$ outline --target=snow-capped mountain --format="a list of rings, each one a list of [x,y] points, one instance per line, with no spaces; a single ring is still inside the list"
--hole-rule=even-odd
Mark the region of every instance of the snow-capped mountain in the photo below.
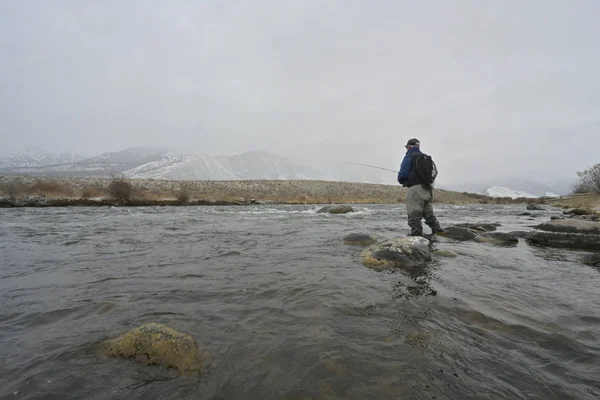
[[[10,169],[17,167],[35,167],[51,165],[60,165],[78,162],[84,158],[84,157],[76,153],[66,152],[55,153],[46,151],[32,151],[24,153],[6,155],[0,158],[0,170]]]
[[[240,179],[258,179],[255,177],[261,177],[260,179],[299,180],[321,179],[324,177],[319,172],[307,166],[296,163],[284,157],[266,152],[254,151],[228,157],[219,157],[218,159],[230,167]]]
[[[146,163],[135,168],[124,171],[124,175],[129,178],[176,180],[234,180],[239,178],[230,168],[228,165],[215,158],[201,154],[191,154],[164,158],[160,160]]]
[[[497,197],[555,197],[569,194],[571,190],[571,184],[566,181],[559,181],[546,183],[520,179],[506,179],[499,181],[495,181],[487,183],[453,184],[447,185],[448,189],[463,192],[475,193]]]
[[[167,149],[158,149],[146,147],[131,147],[121,151],[104,153],[98,156],[86,158],[68,153],[61,153],[57,154],[48,152],[16,155],[9,157],[0,158],[0,173],[9,174],[19,174],[49,176],[72,176],[105,177],[113,173],[117,173],[140,165],[167,157],[176,154]]]
[[[538,196],[525,192],[511,189],[506,187],[498,186],[494,186],[486,189],[486,195],[493,197],[509,197],[514,199],[519,198],[537,198]]]
[[[156,161],[144,164],[123,172],[129,178],[161,179],[172,180],[250,180],[254,179],[293,180],[320,179],[319,174],[307,167],[293,162],[283,157],[265,152],[249,152],[238,155],[213,157],[203,154],[194,154],[169,157]]]

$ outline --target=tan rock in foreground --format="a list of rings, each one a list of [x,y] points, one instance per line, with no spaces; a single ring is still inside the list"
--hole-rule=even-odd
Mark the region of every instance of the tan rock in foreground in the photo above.
[[[191,336],[177,331],[165,325],[156,323],[149,323],[134,329],[119,337],[103,342],[100,347],[101,351],[109,357],[119,357],[134,358],[136,362],[148,365],[161,365],[167,368],[174,368],[182,375],[203,374],[207,355],[201,351],[196,340]]]

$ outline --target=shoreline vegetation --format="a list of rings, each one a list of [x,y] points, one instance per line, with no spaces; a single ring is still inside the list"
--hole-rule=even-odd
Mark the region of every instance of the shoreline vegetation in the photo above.
[[[398,185],[391,185],[349,182],[308,180],[236,180],[218,181],[214,180],[188,181],[155,180],[145,179],[126,179],[121,177],[101,178],[14,176],[0,175],[0,207],[56,207],[79,206],[183,206],[273,204],[388,204],[404,203],[406,196],[406,189]],[[515,204],[560,202],[564,198],[496,198],[478,194],[434,189],[434,202],[440,204]]]

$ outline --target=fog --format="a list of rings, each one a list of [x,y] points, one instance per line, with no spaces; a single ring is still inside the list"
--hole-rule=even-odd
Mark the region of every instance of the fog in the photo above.
[[[357,162],[394,169],[399,167],[407,140],[416,136],[421,142],[423,151],[432,154],[446,182],[465,182],[508,177],[554,179],[573,177],[575,172],[600,161],[600,45],[600,1],[582,1],[362,1],[340,0],[291,2],[274,0],[236,1],[50,1],[0,1],[0,136],[5,150],[18,151],[31,147],[95,154],[136,146],[165,146],[179,152],[230,155],[252,150],[268,151],[325,169],[328,163]]]

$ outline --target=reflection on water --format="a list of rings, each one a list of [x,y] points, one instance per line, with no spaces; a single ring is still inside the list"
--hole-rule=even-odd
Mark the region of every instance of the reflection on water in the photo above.
[[[0,394],[1,398],[180,399],[398,399],[600,399],[600,301],[599,270],[579,263],[580,252],[529,247],[522,240],[517,247],[499,247],[483,243],[439,241],[434,246],[457,253],[458,257],[437,257],[425,268],[377,272],[364,268],[359,261],[360,248],[344,245],[342,238],[352,232],[367,232],[381,239],[408,233],[403,206],[361,206],[358,213],[343,215],[317,214],[312,206],[138,208],[6,209],[0,211],[0,348]],[[96,344],[105,339],[152,320],[192,334],[214,359],[204,378],[178,377],[160,368],[140,366],[128,360],[108,359],[98,354]],[[519,216],[522,206],[436,206],[442,223],[501,222],[500,231],[527,230],[532,221]],[[543,211],[544,219],[558,212]]]

